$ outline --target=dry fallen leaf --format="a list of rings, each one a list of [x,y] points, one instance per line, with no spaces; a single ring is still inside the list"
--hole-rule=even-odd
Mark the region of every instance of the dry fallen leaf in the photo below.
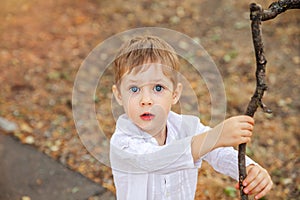
[[[22,196],[22,198],[20,199],[25,200],[30,200],[32,199],[28,196]]]
[[[33,129],[26,123],[22,123],[20,126],[21,131],[29,133],[32,133]]]
[[[24,143],[29,144],[34,144],[35,140],[33,136],[27,136],[24,141]]]

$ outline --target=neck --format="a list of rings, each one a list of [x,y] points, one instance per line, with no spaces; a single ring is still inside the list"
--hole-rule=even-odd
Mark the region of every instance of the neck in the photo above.
[[[166,143],[167,133],[167,128],[165,125],[164,127],[159,133],[154,136],[153,136],[161,147],[163,145]]]

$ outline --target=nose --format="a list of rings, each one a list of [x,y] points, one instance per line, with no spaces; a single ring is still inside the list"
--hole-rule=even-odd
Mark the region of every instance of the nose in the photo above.
[[[150,92],[151,91],[143,90],[141,94],[141,98],[140,103],[141,106],[148,106],[153,104],[153,102]]]

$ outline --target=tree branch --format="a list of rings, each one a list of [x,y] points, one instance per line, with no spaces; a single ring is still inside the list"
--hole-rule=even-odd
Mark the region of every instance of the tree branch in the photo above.
[[[250,20],[252,21],[251,26],[253,43],[255,51],[256,61],[256,89],[249,103],[245,114],[249,116],[253,117],[258,107],[262,105],[262,98],[265,90],[267,90],[267,86],[265,82],[265,71],[267,60],[265,59],[261,34],[261,22],[263,11],[262,7],[254,3],[250,5]],[[248,200],[248,195],[243,192],[244,187],[242,183],[246,176],[247,176],[245,160],[246,148],[246,143],[244,143],[239,145],[239,152],[238,156],[239,164],[239,181],[241,200]]]
[[[264,55],[264,48],[262,40],[261,27],[261,22],[264,21],[275,18],[279,14],[289,9],[300,9],[300,0],[281,0],[271,4],[268,10],[263,10],[261,6],[254,3],[250,4],[250,16],[251,24],[252,38],[255,52],[256,62],[256,89],[247,107],[245,114],[249,116],[253,117],[258,107],[262,108],[264,112],[271,113],[272,111],[262,102],[262,98],[264,93],[267,89],[267,85],[265,79],[265,74],[267,61]],[[247,175],[245,161],[246,147],[246,143],[239,145],[238,159],[239,177],[240,194],[242,200],[248,200],[248,195],[243,192],[244,187],[242,183]]]
[[[279,14],[284,12],[289,9],[300,9],[300,0],[279,0],[278,2],[274,2],[270,5],[268,9],[263,11],[262,20],[262,21],[266,21],[274,18]]]

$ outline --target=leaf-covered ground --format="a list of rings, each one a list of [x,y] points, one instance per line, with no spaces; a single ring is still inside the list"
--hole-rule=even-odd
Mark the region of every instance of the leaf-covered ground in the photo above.
[[[221,72],[225,86],[227,99],[227,117],[243,113],[255,87],[255,63],[251,37],[248,7],[250,1],[235,1],[231,0],[221,1],[214,0],[164,1],[152,1],[90,0],[86,1],[80,0],[41,1],[35,0],[2,0],[0,4],[0,58],[1,62],[0,85],[0,116],[18,124],[19,129],[11,133],[23,142],[34,146],[65,165],[109,189],[114,191],[110,168],[103,165],[90,155],[81,143],[76,132],[72,115],[72,89],[76,74],[82,62],[94,47],[112,35],[137,27],[156,26],[176,30],[198,40],[211,56]],[[274,187],[266,199],[297,199],[300,194],[300,170],[299,149],[300,131],[299,127],[300,107],[300,60],[299,25],[300,19],[299,10],[291,10],[274,19],[263,24],[263,35],[267,60],[267,80],[269,89],[264,98],[264,102],[274,111],[272,115],[263,114],[259,109],[255,116],[256,123],[254,136],[247,153],[269,171],[274,182]],[[238,193],[232,189],[234,181],[213,171],[208,165],[204,164],[200,171],[196,199],[238,199]],[[110,93],[111,76],[108,72],[97,92],[96,107],[101,114],[98,118],[103,129],[108,136],[112,134],[115,122],[111,116]],[[183,69],[198,97],[202,119],[206,124],[210,121],[210,98],[205,85],[193,71]],[[265,9],[272,1],[260,1]]]

